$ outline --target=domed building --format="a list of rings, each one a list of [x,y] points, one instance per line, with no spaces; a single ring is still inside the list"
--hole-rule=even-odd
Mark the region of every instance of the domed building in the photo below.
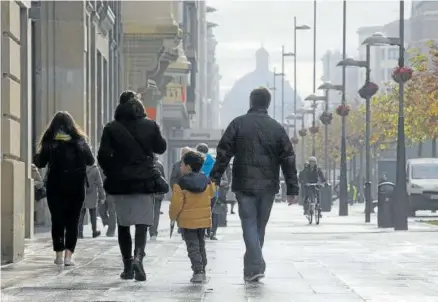
[[[270,88],[273,86],[273,71],[269,71],[269,53],[263,46],[257,50],[255,55],[256,59],[256,65],[255,70],[247,74],[237,81],[229,92],[225,96],[221,110],[221,127],[225,128],[235,117],[245,114],[249,109],[249,97],[250,93],[253,89],[261,86],[265,87],[269,84]],[[294,92],[288,81],[284,81],[284,88],[285,116],[293,112],[294,104]],[[276,112],[275,116],[277,120],[281,120],[281,85],[282,77],[278,76],[275,81],[276,85],[276,92],[272,91],[273,95],[275,92],[276,106]],[[273,103],[274,97],[272,97],[271,104],[269,109],[269,113],[272,117],[274,105]],[[297,94],[297,108],[301,107],[301,98]],[[282,71],[277,69],[277,73]]]

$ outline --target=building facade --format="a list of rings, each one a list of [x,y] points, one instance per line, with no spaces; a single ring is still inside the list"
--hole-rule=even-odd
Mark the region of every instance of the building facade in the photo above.
[[[207,58],[207,117],[206,117],[209,122],[210,126],[209,127],[213,129],[219,129],[220,125],[220,85],[219,87],[220,79],[219,66],[216,60],[216,47],[218,43],[214,35],[214,28],[218,25],[209,21],[207,24],[207,50],[208,48]],[[214,11],[211,7],[209,11]]]
[[[96,154],[104,125],[111,120],[123,86],[121,75],[123,69],[121,57],[122,30],[120,14],[122,9],[119,1],[35,1],[32,5],[32,46],[34,58],[32,88],[34,101],[33,144],[33,153],[37,148],[37,140],[57,111],[68,111],[88,135],[92,150]],[[44,215],[42,208],[35,215]],[[50,223],[47,216],[46,224]]]
[[[30,169],[32,155],[37,151],[39,138],[57,111],[68,111],[89,136],[91,146],[94,152],[98,149],[99,141],[104,124],[111,120],[122,86],[121,76],[123,68],[121,57],[122,29],[120,15],[121,6],[119,1],[5,1],[1,3],[2,15],[2,32],[9,34],[2,37],[2,67],[3,75],[8,75],[8,81],[2,81],[2,117],[1,172],[2,258],[2,263],[18,261],[23,257],[24,247],[24,238],[31,238],[34,232],[35,215],[45,215],[46,210],[35,211],[33,193],[34,189]],[[49,224],[51,217],[39,218]]]
[[[205,1],[117,1],[84,0],[80,1],[2,1],[0,5],[2,16],[1,24],[3,35],[1,42],[3,80],[1,86],[1,117],[0,130],[2,134],[0,142],[1,188],[1,229],[2,263],[18,261],[23,257],[25,237],[31,237],[34,231],[34,214],[40,215],[44,213],[34,213],[33,182],[30,169],[32,156],[37,151],[39,138],[56,111],[68,111],[89,136],[92,149],[96,153],[104,125],[112,119],[121,90],[132,89],[140,94],[147,114],[161,126],[163,135],[168,138],[169,150],[162,160],[167,170],[177,159],[183,138],[175,145],[176,132],[186,133],[188,128],[211,128],[211,121],[218,120],[214,106],[218,106],[218,68],[214,58],[214,48],[211,43],[212,35],[206,16],[212,9],[207,7]]]
[[[24,252],[24,238],[30,236],[33,231],[33,182],[30,169],[31,159],[31,143],[32,100],[30,92],[32,59],[30,43],[31,43],[30,1],[0,1],[1,27],[2,36],[0,44],[2,57],[1,62],[2,80],[1,84],[0,131],[1,135],[0,142],[0,165],[1,171],[0,176],[1,190],[0,194],[1,216],[1,263],[9,263],[22,259]]]
[[[411,38],[409,41],[410,47],[416,47],[422,49],[423,51],[427,51],[427,42],[431,40],[438,40],[438,32],[436,29],[438,25],[438,1],[412,1],[411,18],[410,16],[409,25],[410,25],[408,30]]]

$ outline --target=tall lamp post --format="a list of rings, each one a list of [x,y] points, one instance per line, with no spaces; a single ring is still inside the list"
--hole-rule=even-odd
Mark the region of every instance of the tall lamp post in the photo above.
[[[340,184],[339,212],[339,216],[348,216],[348,201],[347,180],[346,145],[346,117],[342,115],[341,122],[341,134],[340,167],[340,179],[339,186]],[[342,57],[344,61],[346,58],[346,24],[347,4],[346,0],[343,0],[343,36],[342,45],[343,50]],[[342,71],[342,106],[346,106],[346,66],[343,66]]]
[[[318,1],[314,0],[314,7],[313,14],[314,12],[313,29],[313,93],[316,93],[316,33],[317,27],[316,29],[317,19],[317,2]]]
[[[311,94],[305,98],[305,101],[312,101],[312,127],[316,127],[316,115],[317,101],[326,101],[326,96],[318,96],[314,94]],[[312,156],[315,156],[316,154],[316,150],[315,145],[316,143],[315,138],[316,140],[315,134],[317,133],[312,133]]]
[[[273,77],[273,89],[274,93],[273,100],[273,117],[275,120],[276,116],[276,77],[284,75],[281,73],[276,73],[276,68],[274,68]]]
[[[329,170],[328,147],[328,125],[331,124],[332,118],[332,113],[329,112],[329,92],[330,90],[334,90],[341,91],[342,89],[342,85],[336,85],[332,84],[329,80],[318,87],[318,90],[324,90],[325,92],[325,110],[321,116],[320,118],[322,123],[325,125],[325,131],[324,146],[325,144],[324,153],[325,151],[324,160],[324,166],[327,174],[329,175]]]
[[[305,147],[305,138],[307,135],[307,130],[305,127],[305,117],[307,114],[311,114],[314,110],[310,109],[302,107],[303,108],[301,108],[297,110],[296,119],[301,119],[301,128],[299,132],[301,139],[301,145],[302,161],[303,168],[306,160]]]
[[[366,76],[365,83],[361,89],[360,87],[359,94],[360,96],[365,99],[366,104],[365,121],[366,128],[365,133],[365,160],[366,164],[365,175],[366,180],[365,181],[365,222],[370,222],[371,220],[372,199],[371,196],[371,156],[370,147],[371,125],[370,120],[371,114],[370,105],[370,101],[372,97],[378,90],[378,86],[374,83],[370,82],[370,44],[367,44],[366,49],[366,61],[361,61],[348,58],[339,62],[338,66],[348,67],[351,66],[358,67],[366,69]]]
[[[395,215],[394,220],[394,230],[408,230],[408,215],[409,207],[406,184],[406,149],[405,140],[404,117],[404,88],[405,82],[409,80],[409,71],[404,70],[404,15],[404,1],[400,1],[400,29],[399,38],[391,37],[386,37],[379,33],[377,33],[366,39],[362,44],[371,45],[388,45],[399,46],[399,58],[398,62],[397,73],[393,73],[393,77],[399,85],[399,105],[398,120],[397,143],[396,181],[394,200],[398,202],[394,206],[394,211]]]
[[[297,113],[297,31],[304,30],[309,30],[311,26],[305,25],[297,25],[297,19],[295,15],[294,18],[294,49],[293,53],[295,54],[294,57],[294,88],[293,86],[294,92],[294,110],[295,116]],[[295,130],[295,138],[296,136],[296,131],[297,127],[296,123],[296,119],[294,120]]]
[[[406,152],[405,139],[404,116],[404,82],[399,80],[399,106],[398,123],[397,146],[397,165],[396,170],[397,176],[396,180],[395,197],[401,204],[393,208],[398,212],[394,220],[394,230],[408,230],[408,221],[407,217],[408,207],[408,198],[406,184]],[[399,4],[400,15],[399,36],[400,39],[399,44],[399,57],[398,68],[404,68],[404,1],[400,1]]]
[[[284,106],[285,106],[284,101],[284,79],[285,73],[284,68],[284,58],[287,57],[295,56],[295,53],[289,52],[287,52],[286,54],[284,44],[282,47],[282,70],[281,74],[282,74],[281,93],[281,121],[284,122],[284,111],[285,113]]]

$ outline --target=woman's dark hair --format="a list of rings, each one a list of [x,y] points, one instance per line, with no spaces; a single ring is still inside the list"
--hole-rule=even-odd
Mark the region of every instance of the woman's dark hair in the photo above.
[[[119,104],[123,104],[127,102],[132,100],[137,99],[137,95],[139,95],[135,92],[130,90],[123,91],[119,98]]]
[[[72,116],[66,111],[60,111],[55,114],[50,123],[42,135],[37,149],[41,150],[43,144],[49,143],[54,140],[57,133],[61,131],[69,135],[74,139],[86,139],[87,137],[85,133],[76,123]]]
[[[198,152],[194,151],[190,151],[183,155],[182,161],[185,165],[189,166],[194,173],[199,173],[204,163],[204,156]]]
[[[271,99],[271,94],[267,88],[261,87],[253,90],[250,94],[250,106],[252,107],[256,107],[269,108],[270,103]]]

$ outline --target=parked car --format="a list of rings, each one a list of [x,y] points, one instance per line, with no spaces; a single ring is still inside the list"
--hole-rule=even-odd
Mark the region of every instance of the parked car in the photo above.
[[[410,211],[410,216],[415,216],[417,210],[438,211],[438,158],[417,158],[415,159],[409,159],[406,166],[407,176],[407,191],[409,199]]]

